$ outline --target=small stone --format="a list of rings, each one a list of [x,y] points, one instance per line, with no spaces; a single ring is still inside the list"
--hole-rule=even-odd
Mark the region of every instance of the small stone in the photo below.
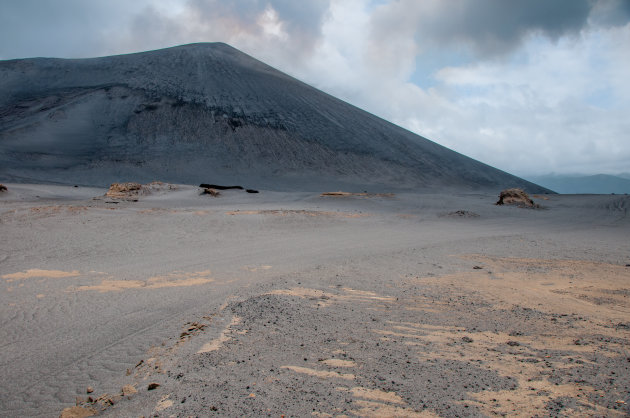
[[[220,192],[212,188],[204,188],[202,194],[208,194],[212,196],[212,197],[216,197],[220,196]]]
[[[88,386],[86,390],[86,393],[90,394],[94,392],[94,391],[93,387],[89,386]]]
[[[463,336],[465,337],[462,337],[462,341],[466,343],[472,343],[473,341],[473,339],[467,336]]]
[[[136,388],[132,385],[125,385],[122,389],[122,395],[125,396],[129,396],[134,394],[138,392],[137,391]]]
[[[160,388],[160,384],[156,383],[150,383],[148,386],[147,390],[154,390],[158,388],[159,386]]]
[[[507,341],[507,343],[506,344],[510,346],[520,346],[520,343],[516,341]]]
[[[483,269],[483,267],[476,265],[472,267],[474,268],[472,269]]]

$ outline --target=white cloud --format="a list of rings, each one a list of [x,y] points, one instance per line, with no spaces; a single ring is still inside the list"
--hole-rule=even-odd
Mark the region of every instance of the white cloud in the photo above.
[[[415,59],[422,59],[422,49],[414,43],[411,29],[402,28],[403,36],[391,36],[386,39],[363,36],[374,31],[374,18],[366,13],[368,3],[355,1],[351,6],[342,7],[335,3],[322,31],[323,38],[308,67],[299,71],[299,76],[321,88],[419,134],[472,157],[507,171],[522,175],[556,172],[613,173],[625,171],[630,163],[630,123],[625,115],[630,113],[630,93],[626,75],[630,73],[630,54],[625,46],[630,44],[630,25],[606,28],[589,26],[580,31],[553,39],[534,31],[523,37],[521,45],[509,54],[441,69],[435,75],[436,85],[425,90],[411,82]],[[385,63],[378,63],[379,50]]]

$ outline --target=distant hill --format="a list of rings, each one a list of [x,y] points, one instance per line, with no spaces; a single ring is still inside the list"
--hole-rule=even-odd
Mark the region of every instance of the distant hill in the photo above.
[[[620,175],[618,176],[599,174],[598,175],[582,176],[570,176],[550,175],[533,177],[529,178],[536,183],[560,193],[567,194],[603,194],[618,193],[616,194],[630,193],[630,174],[625,174],[629,178],[625,178]]]
[[[158,180],[186,183],[244,184],[251,187],[281,190],[314,190],[348,188],[435,190],[450,189],[476,190],[521,187],[531,192],[546,192],[541,187],[450,150],[313,88],[225,44],[215,43],[189,45],[141,53],[90,59],[63,59],[41,58],[0,61],[0,181],[44,181],[103,186],[115,181],[145,181]]]

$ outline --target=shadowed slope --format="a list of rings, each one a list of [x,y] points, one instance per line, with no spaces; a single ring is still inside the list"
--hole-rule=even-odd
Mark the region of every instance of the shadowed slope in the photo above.
[[[99,185],[128,180],[143,182],[158,179],[166,181],[196,184],[202,182],[246,184],[255,187],[284,190],[298,189],[319,190],[334,187],[483,189],[505,187],[521,187],[530,192],[545,192],[543,188],[471,159],[414,134],[302,83],[225,44],[188,45],[144,53],[80,60],[46,59],[41,58],[0,62],[0,178],[9,180],[50,181]]]

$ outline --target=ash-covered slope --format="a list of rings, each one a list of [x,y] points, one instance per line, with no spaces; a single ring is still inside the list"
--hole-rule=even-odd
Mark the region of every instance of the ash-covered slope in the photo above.
[[[281,190],[312,190],[347,187],[435,189],[439,188],[476,189],[522,187],[531,192],[545,192],[543,188],[471,159],[414,134],[296,80],[225,44],[195,44],[136,54],[77,60],[35,58],[0,62],[0,179],[7,181],[49,181],[74,184],[103,185],[116,181],[145,181],[158,180],[186,183],[226,183]]]

